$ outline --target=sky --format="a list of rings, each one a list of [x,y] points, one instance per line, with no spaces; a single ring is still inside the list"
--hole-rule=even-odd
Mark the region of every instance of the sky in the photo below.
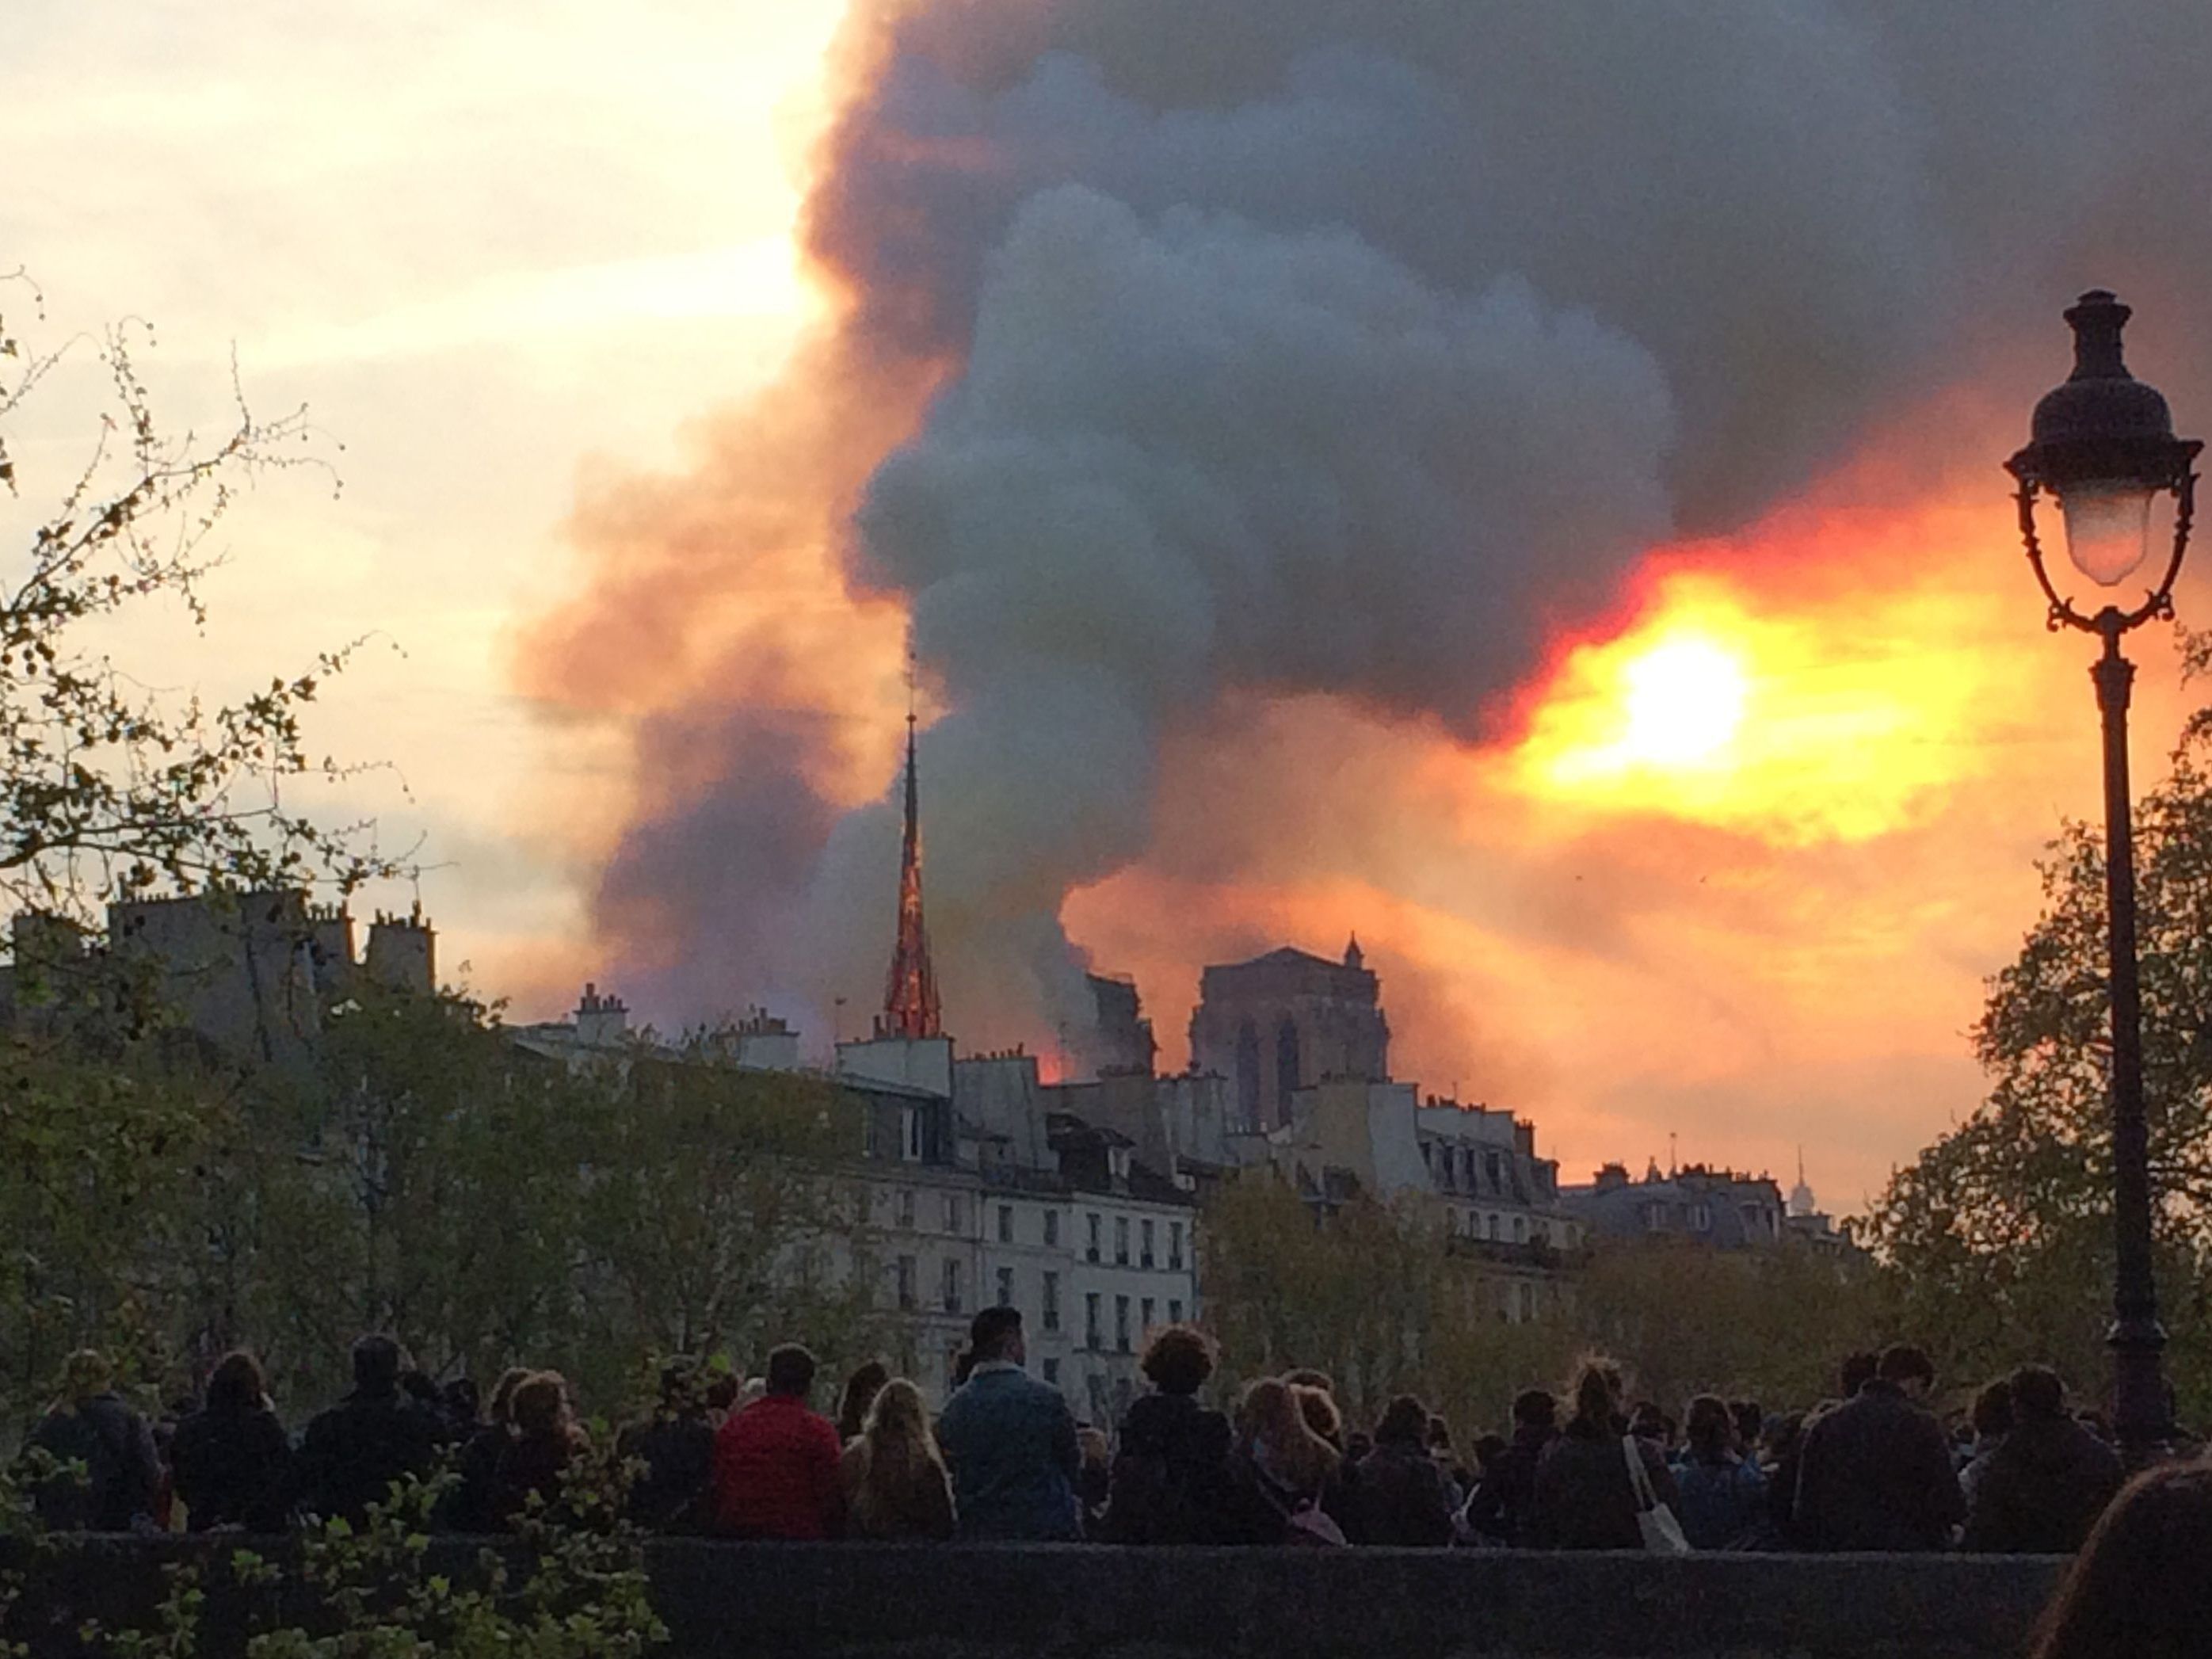
[[[2021,275],[2000,327],[1910,335],[1896,353],[1959,352],[1879,377],[1753,358],[1700,378],[1697,325],[1615,291],[1554,201],[1483,198],[1516,254],[1509,270],[1363,199],[1363,156],[1453,155],[1447,115],[1404,137],[1360,124],[1370,102],[1425,120],[1432,58],[1324,50],[1258,88],[1186,89],[1078,3],[1036,6],[1062,33],[971,71],[974,41],[846,37],[836,3],[232,5],[27,0],[0,66],[0,153],[32,159],[0,204],[0,261],[36,278],[48,343],[131,315],[153,320],[152,386],[179,425],[220,418],[233,364],[257,409],[307,404],[329,467],[266,478],[231,518],[205,636],[155,619],[120,641],[151,679],[212,689],[363,639],[313,729],[339,755],[379,763],[333,802],[424,867],[368,905],[424,904],[448,975],[544,1018],[592,977],[668,1023],[768,1000],[825,1042],[832,994],[864,1010],[878,993],[896,842],[884,833],[915,639],[951,1030],[969,1043],[1054,1047],[1052,975],[1081,963],[1134,974],[1173,1066],[1200,966],[1289,942],[1334,955],[1353,931],[1382,977],[1398,1075],[1530,1116],[1570,1180],[1606,1158],[1702,1160],[1809,1176],[1845,1210],[1979,1097],[1967,1028],[2035,913],[2037,849],[2096,800],[2096,730],[2081,642],[2045,633],[1997,466],[2068,357],[2060,307],[2102,270],[2096,238]],[[1921,243],[1881,216],[1917,186],[1834,181],[1869,250],[1817,298],[1849,346],[1954,278],[1882,289]],[[96,388],[80,350],[15,447],[49,477],[68,466]],[[2189,703],[2168,642],[2143,638],[2135,756],[2149,776]],[[2130,340],[2143,374],[2205,349],[2154,289]],[[1620,231],[1713,309],[1705,252],[1623,215]],[[1749,228],[1831,272],[1838,258],[1780,208]],[[1514,429],[1467,428],[1425,411],[1494,398],[1523,413]],[[1887,106],[1850,127],[1875,169],[1891,141]],[[1231,501],[1255,544],[1198,533]],[[1354,566],[1312,524],[1361,524]],[[1751,295],[1744,329],[1802,325]],[[1177,443],[1134,459],[1117,421]],[[2184,617],[2212,617],[2212,586],[2189,576]],[[1285,204],[1268,180],[1295,168],[1312,199]],[[2119,246],[2116,283],[2159,267]]]

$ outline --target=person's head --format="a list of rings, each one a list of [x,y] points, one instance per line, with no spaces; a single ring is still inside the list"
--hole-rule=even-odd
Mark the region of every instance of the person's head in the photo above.
[[[2083,1409],[2075,1413],[2075,1419],[2080,1425],[2100,1441],[2109,1445],[2114,1443],[2115,1438],[2110,1419],[2101,1411],[2093,1407]]]
[[[773,1350],[769,1357],[766,1377],[766,1394],[784,1398],[805,1400],[811,1391],[817,1371],[817,1361],[811,1352],[800,1344],[786,1344]]]
[[[1439,1455],[1448,1457],[1453,1449],[1453,1437],[1447,1420],[1441,1415],[1432,1413],[1429,1419],[1426,1433],[1426,1441],[1431,1450]]]
[[[1336,1467],[1339,1458],[1334,1448],[1310,1426],[1303,1398],[1316,1398],[1316,1391],[1298,1389],[1282,1378],[1262,1378],[1249,1386],[1240,1400],[1236,1417],[1239,1443],[1271,1470],[1303,1486],[1319,1486]]]
[[[1630,1432],[1638,1437],[1664,1445],[1671,1437],[1670,1425],[1664,1412],[1655,1403],[1648,1401],[1637,1402],[1629,1416]]]
[[[2212,1558],[2212,1464],[2196,1462],[2160,1464],[2138,1475],[2124,1488],[2092,1530],[2045,1616],[2033,1650],[2034,1659],[2173,1659],[2203,1651],[2212,1626],[2212,1576],[2204,1567]]]
[[[915,1384],[906,1378],[890,1378],[876,1391],[867,1412],[862,1434],[870,1447],[871,1468],[885,1460],[908,1465],[923,1459],[936,1460],[939,1455],[923,1396]]]
[[[1486,1433],[1478,1437],[1474,1450],[1478,1469],[1487,1473],[1500,1457],[1510,1449],[1510,1443],[1504,1437],[1494,1433]]]
[[[472,1378],[463,1376],[448,1382],[443,1391],[443,1401],[446,1410],[453,1419],[461,1424],[472,1424],[477,1420],[481,1407],[478,1387]]]
[[[702,1372],[698,1361],[690,1355],[672,1356],[663,1365],[658,1378],[658,1401],[660,1411],[671,1416],[684,1416],[696,1412],[702,1406]]]
[[[1856,1396],[1867,1383],[1875,1378],[1879,1369],[1879,1357],[1871,1352],[1857,1351],[1845,1356],[1839,1369],[1840,1397],[1847,1401]]]
[[[81,1405],[110,1390],[112,1384],[113,1369],[102,1352],[88,1346],[71,1352],[64,1361],[58,1392],[64,1402],[72,1407]]]
[[[441,1410],[443,1402],[442,1395],[437,1384],[428,1374],[418,1369],[410,1368],[403,1372],[400,1380],[401,1391],[416,1404],[434,1411]]]
[[[511,1367],[502,1372],[495,1382],[489,1404],[489,1419],[493,1425],[505,1425],[512,1423],[512,1401],[514,1391],[532,1373],[527,1367]]]
[[[2056,1371],[2045,1365],[2030,1364],[2019,1367],[2009,1380],[2009,1397],[2014,1415],[2020,1420],[2050,1421],[2065,1417],[2067,1406],[2064,1385]]]
[[[1212,1373],[1215,1364],[1214,1345],[1203,1331],[1188,1324],[1172,1324],[1155,1331],[1148,1340],[1140,1364],[1140,1369],[1163,1395],[1184,1396],[1195,1395]]]
[[[1283,1380],[1292,1387],[1310,1389],[1334,1397],[1334,1380],[1326,1373],[1312,1368],[1297,1368],[1284,1373]]]
[[[1549,1431],[1557,1426],[1558,1401],[1549,1391],[1541,1389],[1528,1389],[1517,1395],[1512,1403],[1511,1416],[1516,1428]]]
[[[726,1417],[736,1405],[744,1385],[744,1380],[735,1373],[728,1370],[719,1370],[708,1379],[703,1391],[703,1400],[708,1413],[719,1417]]]
[[[1373,1452],[1375,1446],[1373,1437],[1364,1430],[1353,1430],[1345,1437],[1344,1456],[1347,1462],[1354,1464],[1361,1462]]]
[[[364,1395],[386,1395],[397,1393],[404,1362],[398,1341],[383,1334],[369,1334],[358,1338],[351,1347],[351,1369],[356,1390]]]
[[[1698,1396],[1691,1401],[1686,1413],[1686,1432],[1691,1455],[1703,1463],[1725,1462],[1733,1454],[1736,1424],[1724,1401],[1710,1395]]]
[[[1574,1404],[1573,1421],[1577,1425],[1612,1434],[1618,1420],[1624,1380],[1620,1365],[1601,1355],[1590,1355],[1580,1362],[1571,1390]]]
[[[1974,1435],[1980,1439],[1997,1439],[2009,1432],[2014,1423],[2014,1390],[2009,1380],[1999,1378],[1983,1388],[1975,1398],[1970,1415]]]
[[[1292,1389],[1293,1397],[1304,1419],[1313,1433],[1340,1453],[1344,1446],[1342,1415],[1331,1395],[1318,1389],[1295,1384]]]
[[[530,1437],[564,1436],[568,1431],[569,1417],[565,1379],[559,1374],[549,1370],[529,1374],[514,1389],[510,1402],[513,1422],[519,1433]]]
[[[1765,1417],[1763,1407],[1757,1401],[1741,1400],[1730,1402],[1729,1409],[1735,1425],[1738,1446],[1747,1453],[1758,1446],[1764,1431]]]
[[[266,1395],[265,1379],[257,1359],[249,1352],[240,1350],[224,1355],[210,1376],[206,1391],[206,1404],[210,1410],[229,1412],[252,1410],[261,1406]]]
[[[1780,1413],[1768,1421],[1763,1435],[1763,1445],[1768,1458],[1778,1464],[1794,1455],[1802,1442],[1806,1419],[1806,1413]]]
[[[874,1398],[890,1379],[889,1368],[879,1360],[870,1359],[855,1369],[848,1378],[841,1399],[837,1424],[840,1437],[848,1441],[862,1433]]]
[[[1017,1308],[1001,1305],[981,1310],[971,1321],[969,1349],[976,1366],[994,1363],[1024,1364],[1026,1358],[1022,1317]]]
[[[1110,1452],[1109,1443],[1104,1432],[1093,1425],[1085,1424],[1079,1426],[1077,1437],[1081,1462],[1091,1468],[1105,1468],[1109,1462]]]
[[[1911,1345],[1899,1344],[1885,1350],[1880,1359],[1878,1375],[1882,1382],[1901,1389],[1909,1398],[1919,1400],[1933,1390],[1936,1376],[1933,1363],[1924,1351]]]
[[[1377,1447],[1389,1446],[1425,1448],[1428,1418],[1426,1407],[1417,1397],[1407,1395],[1396,1396],[1389,1402],[1373,1432]]]
[[[745,1378],[737,1390],[732,1409],[740,1412],[764,1398],[769,1391],[768,1381],[763,1376]]]

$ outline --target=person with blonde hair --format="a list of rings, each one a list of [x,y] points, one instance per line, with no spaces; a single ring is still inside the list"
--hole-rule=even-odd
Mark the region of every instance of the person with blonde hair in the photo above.
[[[955,1534],[956,1521],[950,1478],[933,1431],[921,1393],[910,1380],[896,1376],[884,1382],[875,1394],[861,1432],[843,1452],[839,1472],[845,1535],[851,1538],[874,1540],[948,1540]]]
[[[551,1512],[560,1502],[565,1474],[585,1441],[573,1418],[565,1377],[550,1370],[531,1374],[514,1389],[509,1404],[514,1433],[500,1456],[492,1480],[488,1520],[495,1531],[512,1531],[531,1511],[533,1498],[543,1513]]]
[[[1346,1539],[1330,1507],[1341,1507],[1340,1455],[1310,1423],[1303,1396],[1310,1392],[1279,1378],[1264,1378],[1248,1386],[1237,1406],[1230,1468],[1231,1498],[1228,1532],[1237,1542],[1343,1544]]]

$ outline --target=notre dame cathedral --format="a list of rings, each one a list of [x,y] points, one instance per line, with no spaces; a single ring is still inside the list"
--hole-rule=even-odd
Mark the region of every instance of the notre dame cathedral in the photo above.
[[[1242,963],[1206,967],[1202,972],[1200,1004],[1192,1016],[1190,1034],[1193,1068],[1228,1078],[1235,1111],[1247,1130],[1263,1131],[1291,1121],[1292,1094],[1301,1087],[1332,1079],[1387,1079],[1389,1028],[1379,1002],[1378,976],[1367,969],[1355,938],[1339,963],[1287,946]]]

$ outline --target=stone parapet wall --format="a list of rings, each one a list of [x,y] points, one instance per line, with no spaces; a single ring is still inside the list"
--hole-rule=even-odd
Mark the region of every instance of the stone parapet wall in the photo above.
[[[703,1540],[664,1540],[651,1550],[655,1595],[674,1639],[672,1659],[1584,1659],[1585,1656],[1680,1656],[1680,1659],[1972,1659],[2017,1656],[2065,1565],[2051,1559],[1854,1557],[1559,1555],[1375,1550],[1127,1550],[1088,1547],[747,1546]],[[31,1601],[61,1600],[119,1623],[149,1610],[160,1595],[160,1565],[205,1548],[200,1541],[100,1540],[40,1572]],[[217,1596],[209,1606],[205,1659],[235,1652],[234,1610]],[[464,1571],[478,1547],[472,1541],[438,1540],[432,1551]]]

